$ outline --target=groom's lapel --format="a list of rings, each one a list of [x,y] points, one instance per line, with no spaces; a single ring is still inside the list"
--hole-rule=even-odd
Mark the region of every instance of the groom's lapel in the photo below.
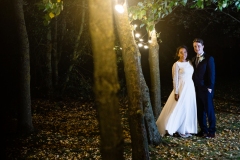
[[[195,68],[197,68],[196,63],[197,60],[197,56],[195,56],[194,60],[194,64]]]

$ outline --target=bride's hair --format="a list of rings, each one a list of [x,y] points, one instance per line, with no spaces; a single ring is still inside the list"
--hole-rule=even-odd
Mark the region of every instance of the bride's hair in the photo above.
[[[188,54],[188,49],[186,45],[179,45],[181,46],[177,47],[175,56],[175,60],[176,58],[178,61],[179,57],[178,56],[179,50],[183,48],[186,49],[186,50]],[[186,59],[187,61],[189,60],[187,59]]]

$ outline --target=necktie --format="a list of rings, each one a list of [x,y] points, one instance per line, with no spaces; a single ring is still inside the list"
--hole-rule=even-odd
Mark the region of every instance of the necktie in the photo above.
[[[196,57],[196,58],[195,62],[196,68],[199,62],[199,57]]]

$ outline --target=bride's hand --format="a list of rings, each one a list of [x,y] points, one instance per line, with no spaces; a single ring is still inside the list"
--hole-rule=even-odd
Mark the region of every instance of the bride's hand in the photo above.
[[[175,100],[178,101],[179,97],[179,95],[177,94],[175,94]]]

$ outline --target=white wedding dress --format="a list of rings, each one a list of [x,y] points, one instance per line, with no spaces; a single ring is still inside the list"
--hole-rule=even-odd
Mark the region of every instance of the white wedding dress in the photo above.
[[[162,137],[166,134],[166,131],[171,135],[176,132],[183,134],[190,133],[197,133],[197,115],[196,100],[194,84],[192,78],[193,71],[193,67],[190,63],[189,61],[187,62],[176,62],[174,63],[172,68],[173,84],[173,90],[171,93],[156,122],[157,127]],[[179,98],[177,102],[175,99],[175,93],[179,94]]]

